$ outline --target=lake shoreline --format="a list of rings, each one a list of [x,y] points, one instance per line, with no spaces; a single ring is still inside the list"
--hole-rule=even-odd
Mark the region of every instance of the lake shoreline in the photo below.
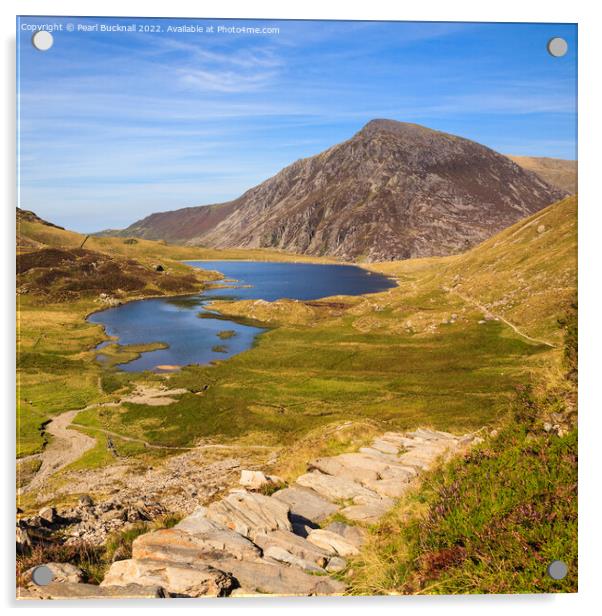
[[[90,313],[85,320],[102,326],[106,339],[124,347],[161,341],[167,348],[150,351],[133,360],[117,364],[118,369],[129,372],[156,371],[158,365],[209,365],[214,361],[223,361],[252,347],[256,337],[278,325],[244,315],[229,315],[221,312],[213,302],[247,299],[262,303],[323,301],[338,296],[360,297],[386,291],[397,286],[397,281],[390,277],[350,264],[313,263],[284,261],[231,260],[225,261],[187,260],[182,262],[193,268],[207,264],[216,265],[206,269],[218,272],[223,280],[237,281],[237,285],[206,284],[197,293],[168,296],[133,298],[127,302]],[[236,331],[235,338],[227,345],[216,344],[213,335],[219,335],[217,328],[219,321],[230,324]],[[158,340],[152,340],[153,330],[157,332]],[[299,271],[291,272],[290,267],[300,267]],[[190,320],[190,312],[194,312],[194,321]],[[152,356],[157,362],[148,362]]]

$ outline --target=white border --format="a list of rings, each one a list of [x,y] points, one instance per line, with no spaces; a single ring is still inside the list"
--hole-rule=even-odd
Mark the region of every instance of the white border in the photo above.
[[[344,611],[350,614],[377,609],[384,614],[421,610],[422,614],[443,613],[447,615],[480,613],[547,614],[551,612],[576,613],[595,613],[602,602],[596,591],[601,584],[600,503],[600,439],[602,435],[602,399],[599,386],[601,336],[600,251],[602,198],[600,185],[602,136],[600,130],[602,107],[599,81],[602,35],[595,2],[586,0],[533,2],[522,0],[503,0],[496,2],[457,0],[402,3],[374,0],[354,5],[347,1],[304,0],[298,4],[287,4],[281,0],[245,2],[241,0],[213,3],[171,0],[161,3],[136,2],[131,0],[93,0],[85,3],[72,0],[7,0],[1,5],[2,63],[4,94],[2,101],[3,144],[1,149],[3,201],[2,216],[4,262],[1,269],[3,286],[2,321],[3,360],[1,374],[4,397],[4,462],[2,475],[5,499],[2,508],[2,597],[6,606],[30,612],[41,609],[54,612],[71,608],[88,610],[111,609],[116,614],[161,609],[217,610],[228,613],[243,610],[252,614],[285,609],[292,614],[304,614],[310,611]],[[14,271],[15,131],[14,74],[15,18],[16,14],[26,14],[261,18],[433,20],[438,21],[518,21],[579,22],[579,168],[580,218],[579,222],[580,294],[580,588],[579,595],[475,597],[432,597],[242,600],[189,600],[145,602],[86,602],[34,604],[14,601],[14,533]]]

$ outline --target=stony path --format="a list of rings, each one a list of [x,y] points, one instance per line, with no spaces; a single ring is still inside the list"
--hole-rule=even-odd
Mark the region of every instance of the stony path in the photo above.
[[[41,466],[30,483],[23,491],[37,490],[52,475],[78,459],[87,451],[94,447],[96,440],[77,430],[68,429],[79,410],[73,410],[61,414],[50,421],[45,429],[53,438],[41,454]]]
[[[75,461],[96,445],[96,439],[82,432],[70,427],[77,415],[81,412],[95,408],[106,407],[115,407],[125,402],[155,406],[166,406],[176,402],[175,396],[187,393],[187,389],[172,389],[138,386],[133,392],[114,402],[96,403],[86,406],[85,408],[67,411],[56,416],[46,425],[45,430],[53,438],[41,453],[35,454],[18,460],[17,464],[36,458],[41,458],[41,465],[30,483],[18,491],[19,494],[35,490],[44,484],[48,478]],[[90,428],[90,429],[131,442],[138,442],[148,448],[179,451],[196,449],[196,447],[181,447],[157,445],[138,438],[128,436],[100,428]],[[203,448],[227,448],[227,445],[204,445]]]
[[[450,291],[454,293],[464,301],[476,307],[486,314],[490,314],[498,319],[511,328],[518,335],[532,342],[545,345],[551,348],[558,348],[555,344],[545,340],[532,337],[520,330],[517,326],[500,315],[496,313],[492,313],[489,309],[481,304],[475,299],[465,295],[454,289]]]
[[[220,500],[199,508],[173,528],[154,531],[138,537],[133,543],[132,558],[112,563],[101,585],[105,589],[148,588],[149,593],[159,588],[167,596],[230,596],[264,594],[287,595],[339,595],[346,591],[345,584],[330,574],[345,570],[348,557],[358,554],[365,537],[365,526],[377,522],[413,484],[421,472],[430,468],[439,460],[454,454],[475,442],[475,435],[456,436],[433,430],[419,429],[407,434],[387,432],[357,452],[316,459],[308,463],[308,472],[298,478],[295,483],[268,496],[242,488],[233,490]],[[340,514],[346,522],[331,521],[333,514]],[[254,472],[244,471],[246,484]]]

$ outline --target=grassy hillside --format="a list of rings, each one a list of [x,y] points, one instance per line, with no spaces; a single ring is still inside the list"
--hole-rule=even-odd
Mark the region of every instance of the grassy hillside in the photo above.
[[[564,361],[561,374],[550,374],[519,390],[499,428],[473,451],[425,477],[421,485],[380,524],[372,528],[369,543],[352,565],[351,591],[358,594],[400,593],[421,594],[570,592],[577,592],[577,464],[578,456],[576,419],[577,331],[576,311],[570,310],[564,321],[565,329]],[[553,580],[545,572],[552,560],[562,560],[568,565],[568,574],[564,580]]]
[[[509,158],[524,168],[534,172],[552,185],[564,190],[571,194],[577,193],[577,172],[578,166],[577,161],[543,157],[514,156],[510,155]]]
[[[111,255],[137,259],[143,261],[148,259],[154,262],[163,259],[174,261],[183,260],[206,260],[235,259],[265,261],[324,262],[335,263],[336,259],[299,255],[278,250],[258,249],[249,250],[241,249],[229,249],[225,250],[206,248],[189,247],[157,241],[134,238],[93,236],[87,236],[55,226],[36,217],[18,215],[17,234],[17,245],[20,250],[28,250],[34,247],[47,246],[61,248],[79,248],[84,240],[87,249]]]
[[[128,447],[118,434],[168,446],[190,446],[204,439],[283,445],[349,421],[362,425],[406,429],[420,425],[453,430],[473,429],[500,421],[517,385],[559,361],[561,352],[538,339],[557,345],[561,335],[555,319],[562,314],[575,289],[576,264],[575,199],[569,199],[506,231],[462,256],[379,264],[370,266],[398,278],[399,286],[383,293],[357,297],[338,297],[312,302],[216,302],[215,307],[227,314],[268,324],[269,328],[249,350],[225,361],[206,366],[190,366],[170,375],[123,373],[110,362],[103,367],[95,361],[94,345],[104,338],[100,327],[86,323],[83,315],[100,306],[91,300],[43,305],[25,296],[20,303],[22,363],[20,367],[20,455],[30,454],[44,446],[43,422],[56,413],[119,397],[138,383],[162,383],[189,391],[167,408],[126,402],[115,407],[91,408],[80,413],[75,423],[92,436],[99,436],[98,428],[113,432],[115,447]],[[128,251],[142,250],[152,264],[158,260],[171,267],[164,251],[196,250],[141,241],[137,244],[123,244],[123,238],[93,238]],[[77,236],[60,230],[36,226],[29,234],[36,240]],[[105,452],[93,451],[79,466],[111,463]],[[115,351],[132,358],[138,350],[118,346]],[[492,304],[511,296],[513,303],[499,303],[491,311],[477,304]],[[495,317],[516,318],[517,330]],[[320,438],[311,446],[320,449]],[[216,344],[229,344],[216,337]],[[99,243],[90,246],[100,252]],[[186,258],[199,258],[186,252]]]
[[[17,422],[17,455],[21,457],[40,451],[47,439],[42,426],[55,414],[110,399],[102,385],[108,378],[106,372],[95,360],[94,346],[106,338],[100,326],[87,323],[84,317],[92,312],[110,306],[112,301],[124,301],[140,297],[194,292],[220,277],[214,273],[190,268],[179,261],[185,259],[193,259],[316,260],[272,251],[223,251],[181,247],[153,241],[126,238],[88,237],[59,227],[41,219],[32,212],[17,210],[17,346],[19,351],[17,366],[18,405]],[[121,354],[136,357],[138,351],[120,347]],[[159,264],[163,271],[156,272]]]
[[[483,307],[484,311],[506,319],[530,336],[543,339],[557,345],[561,343],[562,334],[558,327],[557,320],[570,304],[576,292],[577,274],[577,197],[573,196],[559,202],[512,226],[464,254],[440,259],[425,259],[377,264],[370,268],[383,273],[396,276],[404,283],[416,284],[419,279],[422,285],[428,280],[469,303]]]
[[[200,438],[245,438],[258,442],[285,443],[335,421],[373,421],[400,429],[429,424],[442,429],[473,429],[500,419],[516,385],[560,357],[558,349],[526,337],[465,297],[473,292],[483,302],[510,295],[515,299],[512,312],[506,304],[504,314],[526,316],[519,324],[556,342],[561,336],[553,320],[562,314],[575,288],[576,257],[574,228],[575,200],[568,200],[538,214],[548,227],[546,233],[538,233],[532,219],[523,222],[461,257],[380,264],[371,267],[397,276],[400,286],[383,293],[360,297],[338,297],[312,302],[215,302],[213,307],[225,314],[266,323],[272,328],[258,338],[254,348],[217,365],[189,367],[166,378],[147,375],[148,379],[167,378],[171,386],[188,388],[191,392],[168,408],[154,409],[132,404],[98,414],[93,410],[80,414],[77,421],[91,428],[98,427],[167,445],[190,445]],[[517,283],[522,275],[531,285],[519,295]],[[561,292],[553,292],[556,281],[564,278]]]

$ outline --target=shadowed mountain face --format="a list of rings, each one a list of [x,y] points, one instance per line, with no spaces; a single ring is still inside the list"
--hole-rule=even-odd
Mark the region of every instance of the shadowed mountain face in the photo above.
[[[306,254],[375,261],[451,254],[463,251],[519,220],[567,195],[506,157],[472,141],[416,125],[387,120],[373,120],[350,139],[315,156],[297,161],[235,200],[224,204],[178,210],[150,216],[121,231],[120,235],[135,236],[216,247],[275,248]]]

